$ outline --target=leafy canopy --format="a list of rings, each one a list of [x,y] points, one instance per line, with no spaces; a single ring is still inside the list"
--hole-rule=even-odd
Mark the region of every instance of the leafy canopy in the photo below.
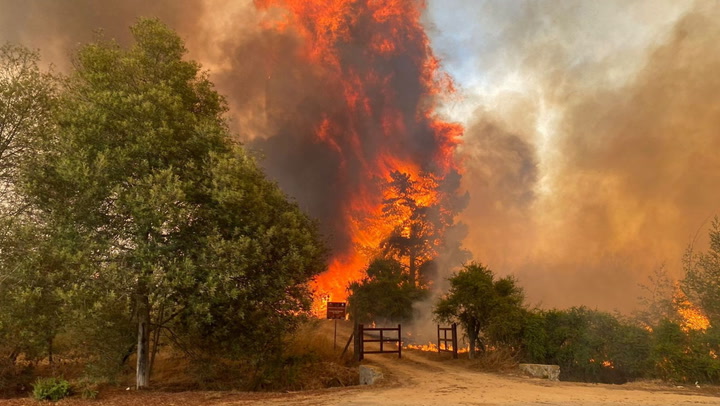
[[[408,273],[404,271],[403,267],[398,261],[391,259],[376,259],[369,266],[366,272],[367,276],[359,281],[352,282],[348,288],[350,292],[349,301],[349,311],[352,318],[360,322],[367,322],[384,320],[402,322],[411,320],[413,316],[413,303],[426,297],[426,291],[413,283]]]
[[[180,37],[156,19],[140,19],[131,29],[136,42],[128,50],[111,41],[101,40],[82,47],[74,60],[75,72],[64,81],[54,118],[57,128],[38,145],[39,151],[22,171],[22,191],[43,231],[74,260],[62,296],[73,310],[73,326],[84,330],[84,338],[95,337],[92,321],[115,321],[104,327],[122,329],[145,320],[191,354],[221,348],[226,355],[255,357],[273,347],[272,333],[289,331],[297,324],[297,315],[309,309],[311,297],[307,282],[324,269],[325,251],[315,224],[261,172],[252,158],[231,138],[224,117],[226,105],[198,64],[184,59],[186,51]],[[112,359],[128,359],[121,351],[124,334],[115,334],[119,341]]]
[[[484,265],[477,263],[472,263],[465,266],[457,273],[449,279],[450,289],[448,293],[437,302],[434,311],[435,316],[438,321],[451,323],[455,322],[460,324],[467,334],[470,346],[470,357],[474,357],[476,347],[484,348],[481,334],[485,333],[486,338],[493,339],[489,333],[494,329],[496,340],[509,335],[511,330],[521,324],[522,310],[524,296],[521,288],[517,286],[515,279],[509,276],[496,280],[492,271]]]

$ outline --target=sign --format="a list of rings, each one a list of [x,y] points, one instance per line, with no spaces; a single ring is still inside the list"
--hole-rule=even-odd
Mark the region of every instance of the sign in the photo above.
[[[346,302],[327,302],[327,319],[345,319],[346,311]]]

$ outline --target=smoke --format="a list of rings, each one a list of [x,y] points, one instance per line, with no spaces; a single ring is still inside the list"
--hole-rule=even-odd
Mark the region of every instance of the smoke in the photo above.
[[[431,1],[425,21],[435,48],[462,88],[464,100],[449,100],[444,110],[467,125],[459,156],[465,169],[461,181],[471,198],[462,220],[468,225],[465,246],[499,274],[515,273],[532,302],[548,306],[590,305],[606,309],[635,307],[638,285],[662,262],[674,276],[680,276],[680,258],[685,247],[709,217],[719,212],[720,114],[720,54],[714,50],[720,38],[720,7],[714,2],[679,2],[672,0],[609,0],[601,2],[477,1]],[[385,146],[416,162],[441,162],[432,152],[446,147],[423,122],[406,130],[414,137],[387,138],[387,129],[372,116],[354,126],[367,135],[355,159],[346,160],[317,135],[318,124],[328,117],[341,126],[326,129],[336,136],[338,149],[350,149],[352,134],[338,134],[349,121],[340,103],[345,91],[322,67],[303,63],[303,39],[297,32],[270,30],[258,23],[279,10],[257,11],[252,1],[96,1],[0,0],[0,42],[13,41],[41,50],[43,59],[69,71],[69,56],[78,43],[88,42],[97,28],[124,44],[130,38],[127,28],[140,16],[158,17],[181,34],[193,58],[199,60],[230,103],[233,129],[265,156],[263,166],[305,209],[324,220],[324,231],[337,250],[349,247],[347,207],[338,204],[335,197],[376,186],[369,184],[365,162],[383,158],[372,153]],[[421,98],[412,60],[428,50],[422,47],[405,50],[408,55],[388,61],[384,68],[402,78],[390,87],[399,97],[399,115],[408,116],[429,99]],[[361,73],[366,61],[354,51],[354,43],[338,49],[342,58]],[[383,110],[377,94],[366,95],[377,104],[370,111]]]
[[[462,2],[450,16],[435,11],[437,25],[459,13],[480,19],[474,30],[449,37],[443,32],[436,37],[436,45],[469,37],[488,39],[474,50],[463,49],[464,54],[482,55],[472,64],[453,53],[445,55],[448,65],[455,68],[461,83],[473,65],[480,76],[464,80],[478,84],[467,91],[469,104],[483,106],[471,113],[462,153],[467,171],[463,179],[472,199],[463,217],[471,232],[465,243],[479,259],[501,274],[515,273],[532,301],[547,306],[587,305],[608,310],[634,308],[639,292],[636,286],[664,262],[677,278],[681,275],[680,261],[684,249],[704,222],[719,209],[720,156],[714,152],[720,144],[720,79],[715,73],[720,66],[720,54],[713,49],[720,37],[720,9],[715,2],[661,4],[657,2],[527,2],[508,7],[486,1],[474,7]],[[467,115],[468,106],[458,112]]]
[[[197,0],[181,6],[169,1],[150,4],[133,1],[102,8],[97,2],[79,0],[65,4],[46,4],[41,1],[3,5],[4,16],[17,16],[26,29],[19,33],[10,28],[0,32],[4,38],[51,50],[52,57],[72,49],[75,43],[89,41],[94,27],[102,27],[106,36],[127,43],[127,27],[139,16],[159,17],[180,33],[193,57],[212,71],[212,79],[230,103],[232,127],[252,149],[263,155],[261,163],[269,174],[313,216],[319,218],[321,227],[336,255],[346,254],[341,267],[330,267],[341,276],[331,287],[342,295],[348,282],[363,266],[354,252],[359,245],[377,249],[385,235],[372,230],[383,198],[382,185],[392,171],[400,170],[416,177],[430,174],[438,179],[447,195],[455,192],[440,180],[448,175],[457,176],[452,156],[461,127],[440,120],[434,113],[438,95],[445,91],[450,82],[438,72],[428,39],[419,21],[421,1],[324,3],[281,1],[214,2]],[[7,27],[13,26],[14,17],[6,17]]]

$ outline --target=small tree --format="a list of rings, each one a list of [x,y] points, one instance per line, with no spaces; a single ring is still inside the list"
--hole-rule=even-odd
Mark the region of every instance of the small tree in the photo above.
[[[515,311],[522,308],[524,296],[521,288],[516,285],[516,280],[510,276],[495,280],[493,272],[482,264],[472,262],[448,280],[451,286],[449,292],[437,302],[434,311],[435,316],[438,321],[450,323],[457,322],[462,326],[468,337],[470,347],[469,358],[474,358],[478,347],[484,350],[484,345],[481,336],[490,327],[493,322],[498,323],[508,320],[502,315],[517,314],[523,313]],[[505,332],[509,329],[498,326],[494,326],[498,332]]]
[[[390,259],[376,259],[369,266],[366,272],[367,276],[362,280],[353,282],[347,287],[350,292],[349,300],[349,311],[352,318],[359,322],[368,322],[382,319],[401,322],[413,319],[413,303],[426,297],[426,291],[414,285],[407,273],[403,272],[402,266],[398,261]]]
[[[694,253],[691,245],[688,249],[684,259],[685,277],[682,285],[688,296],[691,300],[701,307],[710,320],[713,325],[720,324],[720,218],[715,217],[709,231],[710,245],[708,251],[704,253]]]

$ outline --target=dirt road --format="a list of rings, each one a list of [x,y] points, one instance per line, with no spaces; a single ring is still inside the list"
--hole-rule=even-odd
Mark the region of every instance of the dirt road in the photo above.
[[[703,394],[695,388],[676,389],[647,384],[611,385],[599,385],[548,381],[539,379],[474,372],[451,362],[436,362],[416,353],[409,351],[403,353],[403,359],[388,355],[374,355],[365,363],[381,367],[387,375],[387,383],[374,387],[350,388],[322,391],[246,401],[228,401],[225,405],[267,404],[298,405],[411,405],[415,406],[430,405],[589,405],[720,405],[720,398]]]

